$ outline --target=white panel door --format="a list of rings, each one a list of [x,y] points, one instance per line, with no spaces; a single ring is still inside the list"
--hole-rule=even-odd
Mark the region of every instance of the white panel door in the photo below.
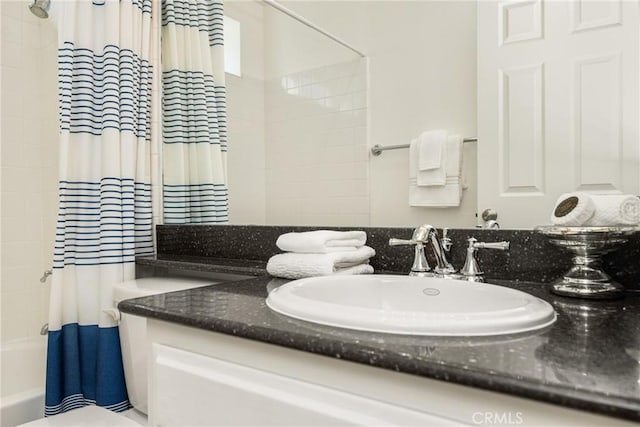
[[[585,191],[640,194],[639,117],[638,101],[639,89],[639,52],[638,1],[603,0],[546,1],[538,0],[500,1],[480,0],[478,7],[478,212],[491,208],[497,210],[502,228],[525,228],[548,223],[555,201],[561,193],[578,190]]]

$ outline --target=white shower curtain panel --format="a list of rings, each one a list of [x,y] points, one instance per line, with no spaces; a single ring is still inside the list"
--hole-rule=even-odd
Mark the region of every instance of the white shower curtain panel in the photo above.
[[[219,0],[162,0],[163,123],[163,206],[165,223],[219,223],[228,221],[228,197],[226,173],[227,136],[226,131],[226,106],[223,41],[223,3]]]
[[[51,415],[93,403],[119,412],[130,407],[125,386],[117,324],[104,310],[113,307],[113,284],[134,278],[134,256],[153,254],[150,173],[150,124],[151,68],[149,63],[151,28],[151,0],[114,0],[86,1],[55,1],[59,23],[60,201],[54,255],[50,310],[45,415]]]

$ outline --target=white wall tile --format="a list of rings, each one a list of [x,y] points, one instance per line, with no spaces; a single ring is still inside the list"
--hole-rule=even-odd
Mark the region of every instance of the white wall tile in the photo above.
[[[3,1],[0,11],[2,48],[2,77],[0,83],[2,110],[0,125],[1,162],[2,244],[0,295],[2,299],[2,341],[37,335],[48,314],[48,286],[40,284],[39,279],[44,269],[49,268],[52,255],[57,213],[58,147],[57,100],[57,46],[55,24],[50,20],[39,20],[29,12],[25,1]]]
[[[7,14],[8,12],[14,4],[14,2],[7,2],[7,4],[3,4],[1,32],[0,33],[3,43],[7,42],[12,43],[21,43],[21,32],[23,23],[21,19],[17,17],[11,16]]]
[[[367,182],[368,170],[368,158],[362,155],[367,140],[357,141],[355,126],[367,124],[361,121],[361,112],[354,112],[354,97],[349,91],[349,82],[356,80],[353,73],[364,73],[366,69],[358,65],[362,60],[355,60],[310,69],[283,76],[278,76],[273,79],[287,84],[287,88],[280,86],[279,90],[284,96],[270,96],[264,99],[266,111],[277,112],[266,116],[267,212],[267,223],[282,224],[335,225],[344,220],[350,223],[356,217],[360,220],[368,215],[369,191]],[[297,82],[302,86],[290,88],[288,82]],[[266,83],[276,91],[278,86],[270,82]]]

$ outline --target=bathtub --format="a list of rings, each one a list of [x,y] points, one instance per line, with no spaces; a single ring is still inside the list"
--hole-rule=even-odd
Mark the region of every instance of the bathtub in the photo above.
[[[0,352],[2,385],[1,389],[0,410],[0,426],[5,427],[10,427],[43,417],[44,407],[44,390],[46,359],[46,336],[38,336],[4,342],[1,345]]]

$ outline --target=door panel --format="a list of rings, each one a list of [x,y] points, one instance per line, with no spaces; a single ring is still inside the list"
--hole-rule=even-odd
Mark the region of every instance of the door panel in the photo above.
[[[498,220],[503,228],[526,228],[547,223],[555,201],[561,193],[579,190],[585,191],[640,194],[638,80],[638,1],[559,1],[549,2],[526,0],[504,2],[478,1],[478,211],[493,207],[500,215]]]

